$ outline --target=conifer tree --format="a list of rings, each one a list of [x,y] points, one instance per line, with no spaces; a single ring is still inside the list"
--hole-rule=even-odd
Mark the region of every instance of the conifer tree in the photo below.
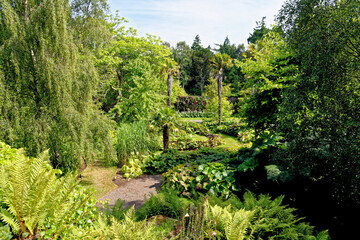
[[[70,7],[67,0],[24,0],[20,1],[0,0],[0,13],[1,17],[0,34],[0,93],[2,102],[0,106],[0,138],[15,147],[25,147],[31,155],[36,155],[46,149],[50,149],[52,163],[56,167],[60,167],[65,170],[72,170],[79,167],[81,159],[85,161],[96,155],[99,151],[108,153],[108,157],[113,157],[108,128],[109,122],[99,111],[93,101],[97,79],[97,75],[88,50],[75,43],[74,33],[69,25]]]

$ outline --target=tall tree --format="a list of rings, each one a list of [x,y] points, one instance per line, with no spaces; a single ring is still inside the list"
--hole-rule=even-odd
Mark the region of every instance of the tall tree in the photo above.
[[[299,174],[305,174],[329,187],[329,195],[340,203],[360,207],[360,166],[359,162],[360,142],[360,95],[359,91],[360,65],[360,21],[359,2],[348,0],[343,1],[331,0],[290,0],[281,9],[278,20],[285,33],[286,38],[300,64],[301,75],[297,78],[296,84],[286,96],[286,101],[283,106],[282,129],[288,141],[288,148],[285,154],[292,161],[287,166]]]
[[[231,57],[229,55],[225,54],[217,53],[219,54],[215,54],[214,58],[211,61],[211,65],[213,68],[216,74],[216,78],[218,86],[218,97],[219,101],[218,112],[218,124],[221,125],[221,109],[222,111],[221,105],[222,95],[221,97],[222,89],[223,76],[224,68],[226,67],[230,67],[233,65]]]
[[[244,74],[243,74],[239,65],[235,64],[231,67],[226,67],[224,70],[224,83],[231,84],[232,94],[233,95],[238,96],[239,91],[242,89],[245,82]],[[241,44],[237,46],[235,44],[231,44],[231,43],[228,37],[226,37],[226,38],[223,43],[224,44],[216,44],[217,48],[214,49],[216,52],[229,55],[233,60],[234,64],[236,60],[240,62],[243,58],[244,52],[245,52],[245,48],[243,44]]]
[[[190,79],[191,58],[192,52],[191,54],[192,51],[189,45],[187,45],[185,41],[183,41],[177,43],[175,48],[172,48],[172,54],[175,61],[179,65],[180,69],[179,76],[179,80],[181,83],[184,90],[186,88],[185,87],[188,83]]]
[[[92,61],[92,57],[87,49],[75,44],[73,32],[69,25],[69,17],[70,7],[67,0],[21,1],[1,0],[0,5],[1,24],[0,29],[0,75],[2,102],[0,106],[0,138],[16,147],[25,147],[32,156],[36,155],[45,150],[50,148],[51,160],[54,166],[67,170],[73,170],[79,167],[81,160],[88,160],[94,157],[95,153],[107,151],[107,157],[114,157],[109,135],[108,120],[97,109],[93,102],[93,98],[97,81],[97,74]]]
[[[275,28],[268,33],[261,39],[257,41],[263,47],[259,49],[253,49],[252,56],[240,62],[241,68],[247,79],[245,86],[249,90],[242,111],[245,117],[247,124],[255,130],[255,136],[258,136],[265,131],[275,131],[275,127],[278,119],[278,115],[281,103],[283,100],[283,92],[294,83],[298,72],[298,67],[295,63],[294,57],[294,53]],[[251,88],[253,89],[252,94],[249,93]]]
[[[204,48],[201,44],[199,35],[197,35],[193,43],[191,48],[192,52],[191,59],[191,67],[190,69],[191,81],[187,87],[187,92],[191,94],[198,95],[202,95],[204,92],[204,87],[209,79],[211,70],[210,65],[210,61],[213,56],[213,54],[210,48]]]
[[[265,34],[269,32],[270,29],[266,27],[266,25],[265,21],[266,17],[263,17],[261,21],[257,21],[256,24],[258,25],[254,28],[253,33],[252,32],[247,40],[249,45],[250,44],[255,44],[257,40],[261,39]]]

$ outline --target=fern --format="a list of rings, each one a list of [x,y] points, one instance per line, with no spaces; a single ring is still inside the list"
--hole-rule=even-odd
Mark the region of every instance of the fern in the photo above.
[[[233,212],[230,205],[224,208],[217,205],[213,206],[209,206],[210,213],[210,217],[216,221],[216,226],[219,231],[225,233],[226,239],[231,240],[240,240],[244,239],[247,235],[248,229],[252,220],[254,213],[253,211],[248,211],[244,209],[237,210]]]
[[[311,227],[308,223],[302,222],[303,218],[299,218],[294,215],[295,209],[282,205],[283,197],[279,197],[272,200],[269,196],[265,195],[254,196],[252,193],[248,192],[243,195],[243,201],[233,196],[229,200],[223,201],[220,199],[212,197],[209,198],[209,203],[214,207],[210,207],[212,214],[216,219],[219,230],[225,234],[227,239],[231,239],[232,234],[235,230],[240,232],[234,235],[240,239],[310,239],[317,239],[326,240],[330,239],[329,235],[327,231],[323,231],[316,234],[312,225]],[[234,216],[241,210],[252,213],[249,224],[241,226],[240,223],[246,223],[246,220],[234,220]],[[226,221],[230,214],[231,216],[231,223]],[[246,233],[244,230],[246,225]]]
[[[134,206],[126,212],[124,220],[120,221],[113,220],[113,224],[111,228],[114,234],[114,239],[129,240],[139,240],[158,239],[162,239],[165,237],[156,227],[153,222],[140,221],[138,222],[135,221]]]
[[[11,164],[7,164],[0,167],[0,219],[11,227],[13,233],[18,236],[34,236],[39,230],[44,229],[46,224],[51,223],[53,227],[58,227],[54,232],[54,236],[59,235],[63,228],[62,223],[73,215],[75,211],[83,205],[86,200],[79,202],[73,202],[68,200],[76,185],[75,176],[66,176],[59,179],[56,177],[57,170],[51,169],[48,163],[48,153],[46,152],[38,158],[34,159],[28,158],[21,154],[18,154]]]

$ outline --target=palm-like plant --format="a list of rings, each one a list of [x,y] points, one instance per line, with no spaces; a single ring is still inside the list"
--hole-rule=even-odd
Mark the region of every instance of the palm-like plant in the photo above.
[[[174,125],[178,119],[178,115],[175,110],[172,109],[168,107],[166,107],[161,111],[160,111],[154,115],[153,121],[154,119],[155,124],[163,128],[163,142],[164,150],[168,149],[169,148],[170,134],[170,127]]]
[[[167,78],[167,91],[168,97],[167,104],[170,109],[171,105],[171,96],[172,92],[173,76],[179,74],[179,67],[175,61],[173,59],[169,58],[167,59],[166,59],[165,63],[163,66],[161,71],[163,75],[165,75]]]
[[[218,97],[219,101],[218,112],[218,124],[221,125],[221,104],[222,95],[221,97],[222,88],[223,76],[224,68],[227,67],[231,67],[233,66],[232,59],[229,55],[225,54],[218,53],[212,58],[211,63],[211,65],[213,68],[215,72],[216,76],[215,78],[216,78],[218,86]]]

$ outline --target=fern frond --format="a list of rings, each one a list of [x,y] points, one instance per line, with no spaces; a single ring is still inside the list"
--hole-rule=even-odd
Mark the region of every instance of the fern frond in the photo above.
[[[10,212],[5,209],[1,208],[0,213],[0,219],[5,223],[9,225],[12,229],[14,233],[18,233],[20,231],[20,227],[19,223],[18,223],[16,218]]]

